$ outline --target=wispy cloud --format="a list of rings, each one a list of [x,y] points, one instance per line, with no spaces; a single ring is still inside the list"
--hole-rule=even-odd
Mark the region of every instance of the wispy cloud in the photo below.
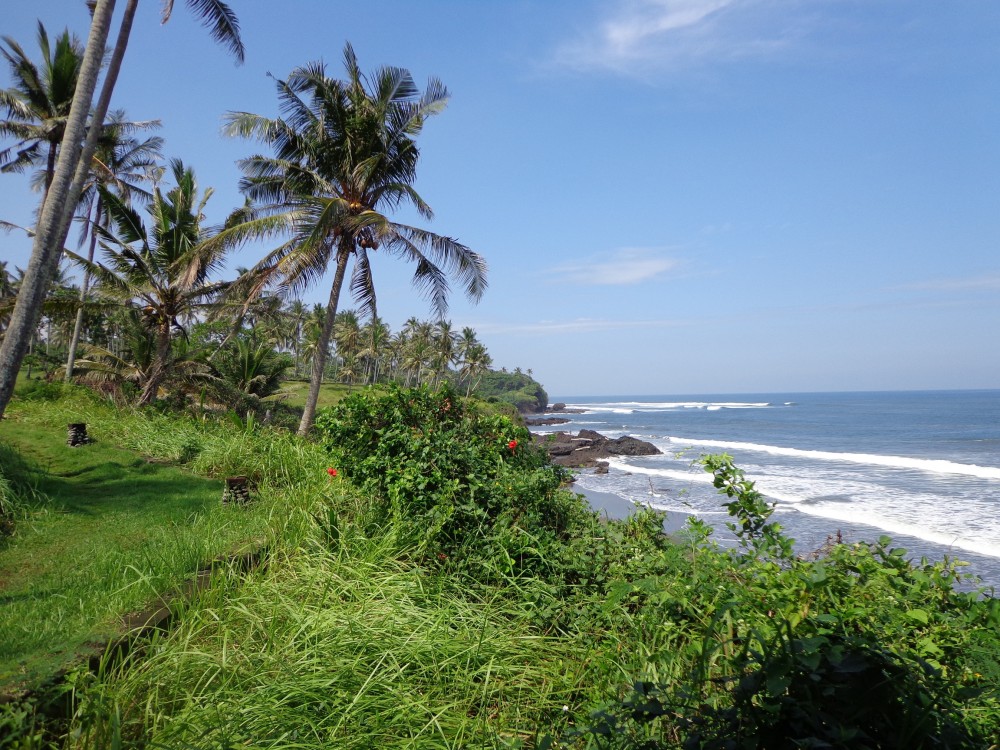
[[[578,70],[605,70],[638,75],[721,61],[771,55],[792,45],[811,29],[811,10],[799,0],[616,0],[594,26],[557,47],[554,57],[556,64]]]
[[[618,330],[680,327],[689,323],[678,320],[616,320],[584,318],[561,321],[542,321],[527,323],[493,323],[477,322],[471,326],[480,334],[552,334],[591,333]]]
[[[680,265],[680,261],[664,254],[663,249],[653,248],[622,248],[614,251],[609,255],[590,258],[579,262],[564,264],[550,269],[551,273],[558,277],[559,281],[588,285],[632,285],[654,279],[674,270]]]
[[[895,288],[903,290],[930,291],[941,291],[945,292],[964,291],[1000,290],[1000,273],[996,273],[964,278],[951,278],[935,279],[903,285]]]

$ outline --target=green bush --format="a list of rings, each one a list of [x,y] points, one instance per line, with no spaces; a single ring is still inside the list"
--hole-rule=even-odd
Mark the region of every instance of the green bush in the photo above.
[[[808,559],[792,556],[790,542],[769,519],[771,509],[728,456],[714,456],[703,462],[724,495],[741,545],[726,551],[710,545],[704,529],[683,583],[665,575],[618,584],[617,600],[632,603],[633,633],[645,632],[641,642],[650,656],[625,694],[602,708],[572,737],[577,747],[623,750],[682,747],[703,750],[822,748],[987,748],[998,735],[1000,708],[997,677],[1000,672],[1000,604],[985,590],[968,590],[970,582],[953,560],[914,563],[885,536],[875,544],[835,544],[824,558]]]
[[[474,395],[481,399],[509,404],[522,413],[531,413],[544,411],[548,404],[548,396],[542,385],[526,374],[518,372],[508,373],[509,372],[491,370],[482,376],[475,388]]]
[[[562,469],[549,465],[544,452],[533,446],[529,431],[506,416],[481,413],[447,386],[437,391],[393,387],[379,391],[366,390],[349,396],[317,418],[317,429],[343,475],[376,497],[388,519],[405,529],[426,559],[435,559],[482,581],[499,575],[541,574],[548,564],[546,549],[554,540],[565,539],[574,517],[587,514],[579,499],[558,489],[565,477]]]

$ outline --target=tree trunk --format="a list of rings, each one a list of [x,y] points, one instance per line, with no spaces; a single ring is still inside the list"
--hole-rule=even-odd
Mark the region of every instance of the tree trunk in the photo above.
[[[302,418],[298,430],[298,435],[306,436],[313,425],[327,354],[339,301],[339,297],[345,274],[346,267],[350,254],[350,237],[343,237],[338,248],[336,271],[326,311],[326,317],[323,324],[313,357],[310,385]]]
[[[69,227],[109,105],[127,43],[138,0],[129,0],[92,122],[98,124],[88,130],[86,126],[103,60],[116,0],[99,0],[94,10],[86,48],[52,183],[43,200],[30,259],[6,334],[0,348],[0,418],[10,400],[31,333],[37,324],[52,276],[58,264]]]
[[[53,181],[55,172],[57,153],[57,145],[54,143],[50,143],[47,158],[45,189],[42,200],[43,205],[49,189]]]
[[[161,383],[167,371],[171,349],[170,322],[159,324],[157,331],[157,347],[154,361],[150,370],[150,375],[142,391],[138,404],[142,406],[150,404],[156,397]]]
[[[94,12],[85,53],[52,183],[42,200],[42,208],[34,239],[32,252],[0,351],[0,417],[11,398],[19,369],[27,350],[30,338],[40,318],[42,305],[54,270],[61,254],[62,240],[59,233],[62,222],[61,209],[72,199],[71,192],[86,133],[86,124],[99,74],[112,18],[115,0],[100,0]]]
[[[85,269],[81,287],[80,300],[80,305],[77,310],[67,358],[66,371],[64,380],[68,383],[72,381],[77,348],[81,332],[83,319],[83,308],[86,301],[89,288],[90,273],[89,269]],[[98,198],[95,204],[94,215],[90,229],[90,240],[88,252],[88,261],[93,262],[97,240],[96,233],[96,228],[101,219],[102,207],[102,199]]]
[[[295,328],[294,359],[294,374],[296,378],[299,376],[300,368],[301,328],[301,324],[297,323]]]

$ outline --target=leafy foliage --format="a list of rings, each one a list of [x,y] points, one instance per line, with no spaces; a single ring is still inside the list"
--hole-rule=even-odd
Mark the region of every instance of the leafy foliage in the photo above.
[[[407,390],[392,385],[387,391],[356,393],[320,415],[316,425],[344,475],[361,488],[377,495],[388,518],[405,522],[425,557],[440,559],[481,579],[500,555],[507,575],[538,574],[547,566],[542,551],[549,540],[566,537],[577,502],[557,491],[564,478],[561,469],[548,465],[544,453],[533,446],[528,430],[506,416],[479,413],[447,386],[433,392],[425,387]]]
[[[143,657],[80,687],[74,724],[80,747],[104,747],[114,741],[149,746],[253,744],[265,747],[522,747],[623,750],[673,748],[987,748],[1000,733],[1000,605],[952,560],[912,561],[886,537],[871,544],[829,544],[822,554],[796,557],[763,498],[728,456],[705,457],[740,544],[724,547],[713,543],[711,527],[694,519],[675,537],[662,534],[662,517],[646,509],[625,520],[603,520],[559,484],[563,476],[532,448],[520,423],[471,404],[448,388],[357,392],[320,416],[323,447],[240,420],[237,428],[145,412],[107,422],[107,437],[215,476],[245,472],[274,502],[276,527],[272,550],[267,567],[252,575],[226,574],[180,613],[177,627]],[[40,400],[32,409],[58,409],[60,403]]]
[[[512,405],[522,412],[536,412],[543,411],[548,404],[548,395],[542,386],[529,375],[519,372],[511,373],[493,370],[483,374],[474,391],[476,396],[485,400],[491,400],[495,399]]]
[[[251,411],[261,412],[264,399],[278,392],[285,372],[293,366],[292,358],[278,353],[271,346],[253,335],[242,334],[229,342],[220,350],[220,355],[213,363],[218,379],[215,383],[215,389],[225,403],[235,404],[237,411],[245,417]]]
[[[738,522],[730,525],[740,538],[741,549],[727,552],[708,545],[705,534],[694,558],[727,583],[722,590],[700,574],[688,585],[683,607],[702,620],[683,638],[689,666],[669,681],[638,679],[625,696],[593,714],[590,722],[574,736],[579,746],[608,749],[681,747],[702,750],[822,748],[983,748],[994,738],[1000,717],[996,684],[988,678],[1000,668],[1000,643],[996,636],[1000,604],[986,592],[961,590],[969,584],[954,561],[912,563],[885,536],[873,545],[834,545],[828,556],[805,560],[791,555],[791,543],[769,519],[771,510],[728,456],[707,456],[703,461]],[[677,628],[679,618],[654,603],[673,599],[663,595],[677,584],[660,579],[649,588],[657,592],[637,614],[637,619],[672,617]],[[656,669],[656,656],[645,669]]]

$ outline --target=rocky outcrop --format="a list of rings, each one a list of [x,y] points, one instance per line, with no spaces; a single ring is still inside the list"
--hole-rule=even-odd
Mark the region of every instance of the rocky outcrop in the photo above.
[[[607,466],[605,459],[614,456],[630,456],[655,455],[663,453],[650,443],[628,436],[611,439],[595,431],[585,429],[576,434],[561,432],[545,435],[535,435],[535,442],[546,450],[552,463],[569,468],[603,468],[606,472]]]
[[[526,426],[548,426],[566,424],[570,422],[570,420],[565,418],[549,417],[542,418],[526,417],[523,420]]]
[[[546,410],[546,413],[582,414],[586,413],[587,409],[568,408],[566,404],[561,402],[559,402],[552,405]]]

